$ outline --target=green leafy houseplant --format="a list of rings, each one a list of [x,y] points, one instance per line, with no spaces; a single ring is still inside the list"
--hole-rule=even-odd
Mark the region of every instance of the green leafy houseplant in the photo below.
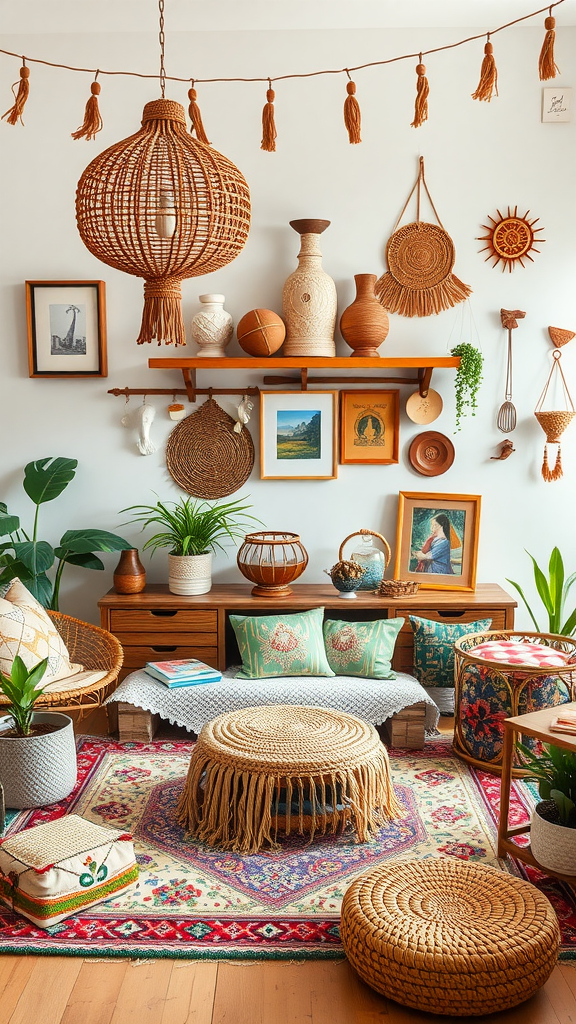
[[[168,548],[172,555],[200,555],[223,548],[220,542],[225,536],[233,540],[242,539],[247,529],[253,528],[253,524],[261,525],[260,521],[246,512],[252,505],[244,504],[241,499],[231,502],[211,505],[207,502],[189,497],[176,502],[164,503],[159,500],[155,505],[137,505],[122,509],[122,513],[133,512],[132,521],[142,522],[142,529],[157,524],[164,528],[145,541],[144,549],[150,549],[152,554],[159,548]]]
[[[29,736],[31,732],[32,718],[35,703],[44,691],[37,688],[47,668],[48,658],[44,659],[31,669],[27,669],[21,657],[16,654],[11,669],[10,677],[0,671],[0,691],[11,701],[5,712],[13,719],[15,730],[18,736]]]
[[[461,430],[461,420],[466,414],[468,408],[474,417],[477,406],[477,396],[482,380],[483,356],[479,350],[469,343],[461,343],[451,349],[451,355],[460,357],[460,365],[456,373],[455,382],[456,417],[456,431]]]
[[[550,744],[544,744],[541,753],[534,753],[518,741],[518,746],[525,759],[525,770],[538,781],[539,793],[543,801],[551,801],[556,808],[555,815],[557,823],[565,827],[576,829],[576,752],[554,746]]]
[[[65,532],[56,548],[46,541],[38,539],[38,525],[40,505],[57,498],[74,478],[78,462],[74,459],[49,457],[29,463],[24,470],[23,488],[36,507],[32,531],[28,534],[21,526],[19,517],[9,513],[5,503],[0,501],[0,537],[9,536],[9,540],[0,544],[0,585],[18,577],[44,606],[57,611],[62,573],[65,565],[69,564],[102,571],[105,565],[94,552],[117,551],[131,548],[132,544],[113,533],[96,529],[70,530]],[[57,561],[53,580],[46,574]]]
[[[566,578],[563,558],[558,548],[554,546],[549,560],[548,571],[548,579],[533,556],[527,552],[532,561],[536,589],[548,618],[548,632],[561,635],[572,636],[576,629],[576,606],[565,619],[565,603],[571,588],[576,580],[576,571]],[[528,602],[521,586],[512,580],[506,579],[517,591],[525,604],[536,630],[542,632],[537,620]]]

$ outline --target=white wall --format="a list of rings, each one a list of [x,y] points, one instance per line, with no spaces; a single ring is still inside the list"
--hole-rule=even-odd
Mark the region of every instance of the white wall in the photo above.
[[[486,363],[479,411],[454,438],[457,460],[446,475],[428,480],[413,471],[406,460],[409,443],[420,428],[401,414],[401,458],[398,466],[340,466],[337,482],[260,482],[257,468],[241,494],[250,496],[256,514],[270,528],[299,531],[311,557],[304,581],[321,582],[345,535],[364,526],[381,531],[394,543],[398,490],[483,494],[478,580],[505,583],[506,576],[527,581],[529,565],[524,546],[542,560],[557,543],[574,570],[575,426],[565,435],[563,481],[546,485],[539,476],[544,436],[532,414],[551,362],[547,325],[576,329],[576,214],[574,201],[575,125],[540,123],[541,87],[536,71],[542,28],[512,29],[494,38],[501,95],[490,104],[473,102],[483,50],[482,41],[428,58],[430,120],[421,130],[411,129],[415,84],[414,59],[355,75],[363,122],[363,144],[350,147],[342,121],[345,75],[277,84],[278,152],[262,153],[260,115],[266,92],[263,84],[197,86],[210,141],[237,164],[251,185],[253,224],[245,250],[229,267],[208,277],[183,282],[185,322],[198,309],[197,294],[221,290],[235,321],[255,305],[280,310],[282,282],[295,266],[299,242],[287,221],[308,216],[332,220],[322,239],[324,266],[337,282],[340,313],[354,297],[353,274],[384,271],[383,248],[416,175],[419,154],[425,155],[428,183],[440,215],[456,246],[456,274],[473,288],[471,305]],[[21,487],[22,467],[31,459],[61,455],[79,459],[77,478],[61,498],[41,510],[41,534],[55,543],[65,529],[91,526],[117,530],[141,547],[142,539],[136,526],[121,526],[120,508],[135,503],[175,499],[181,494],[166,470],[163,448],[172,424],[165,411],[170,398],[155,398],[157,454],[143,459],[120,424],[125,402],[106,394],[109,387],[180,386],[179,372],[149,371],[148,357],[186,352],[135,346],[142,306],[142,282],[101,265],[82,245],[74,223],[74,192],[82,169],[96,153],[138,129],[143,104],[157,96],[156,86],[138,78],[102,78],[101,108],[105,126],[95,142],[73,141],[69,133],[80,124],[91,77],[33,65],[24,128],[1,125],[2,258],[0,340],[2,349],[0,498],[29,522],[31,507]],[[363,63],[452,41],[472,32],[455,29],[213,33],[168,35],[168,71],[200,77],[271,75]],[[109,374],[108,380],[33,380],[28,377],[24,283],[25,279],[104,279],[107,285]],[[155,34],[98,35],[86,11],[86,34],[4,36],[3,47],[17,52],[83,66],[154,71],[157,65]],[[510,205],[539,217],[547,240],[532,264],[505,275],[484,262],[477,237],[487,216]],[[462,307],[421,320],[392,316],[390,333],[381,353],[387,355],[444,355],[458,341],[473,341],[466,307]],[[490,461],[501,438],[494,419],[504,391],[506,336],[499,319],[500,307],[527,311],[515,335],[514,398],[520,420],[513,436],[516,451],[507,462]],[[97,622],[96,600],[110,587],[116,556],[109,555],[105,574],[66,568],[61,607]],[[453,370],[435,371],[433,382],[444,398],[444,412],[433,428],[454,436]],[[554,84],[573,85],[568,72],[576,54],[576,28],[558,32],[557,59],[565,74]],[[5,109],[19,66],[15,59],[0,57],[0,89]],[[239,581],[233,550],[216,560],[216,581]],[[576,344],[564,350],[563,366],[576,394]],[[148,566],[150,582],[166,580],[166,558],[159,552]],[[204,373],[202,384],[233,385],[236,375]],[[185,86],[178,85],[168,95],[187,104]],[[257,415],[250,426],[258,450]],[[221,398],[222,407],[233,412],[233,400]],[[260,383],[256,372],[240,382]],[[401,410],[411,388],[401,389]],[[350,352],[339,338],[338,354]],[[234,341],[228,353],[241,354]]]

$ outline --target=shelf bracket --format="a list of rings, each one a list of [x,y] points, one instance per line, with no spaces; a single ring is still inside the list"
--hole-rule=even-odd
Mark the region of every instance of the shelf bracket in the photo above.
[[[183,367],[182,372],[185,386],[188,399],[190,403],[194,403],[196,400],[196,370],[187,367]]]
[[[301,371],[301,391],[307,391],[308,385],[308,368],[302,366]]]
[[[418,372],[419,392],[421,397],[427,397],[430,387],[433,367],[426,367],[424,368],[419,368]]]

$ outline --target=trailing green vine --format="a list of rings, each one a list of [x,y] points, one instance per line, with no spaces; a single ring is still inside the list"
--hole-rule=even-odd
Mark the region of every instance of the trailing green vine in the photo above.
[[[461,420],[466,414],[468,408],[474,417],[477,406],[477,394],[482,381],[483,357],[481,352],[469,343],[461,343],[451,349],[451,355],[459,357],[461,361],[455,377],[456,427],[456,431],[461,430]]]

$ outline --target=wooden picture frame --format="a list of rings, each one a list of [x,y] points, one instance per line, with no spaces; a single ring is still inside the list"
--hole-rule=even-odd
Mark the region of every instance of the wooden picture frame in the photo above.
[[[326,480],[337,479],[337,425],[338,391],[297,391],[286,391],[260,392],[261,457],[261,479]]]
[[[381,465],[399,463],[399,390],[371,390],[341,391],[340,418],[340,464],[368,464]]]
[[[25,281],[29,367],[29,376],[33,378],[107,377],[105,281]]]
[[[479,534],[481,495],[410,492],[400,492],[399,497],[394,578],[398,580],[417,581],[423,589],[475,591]]]

